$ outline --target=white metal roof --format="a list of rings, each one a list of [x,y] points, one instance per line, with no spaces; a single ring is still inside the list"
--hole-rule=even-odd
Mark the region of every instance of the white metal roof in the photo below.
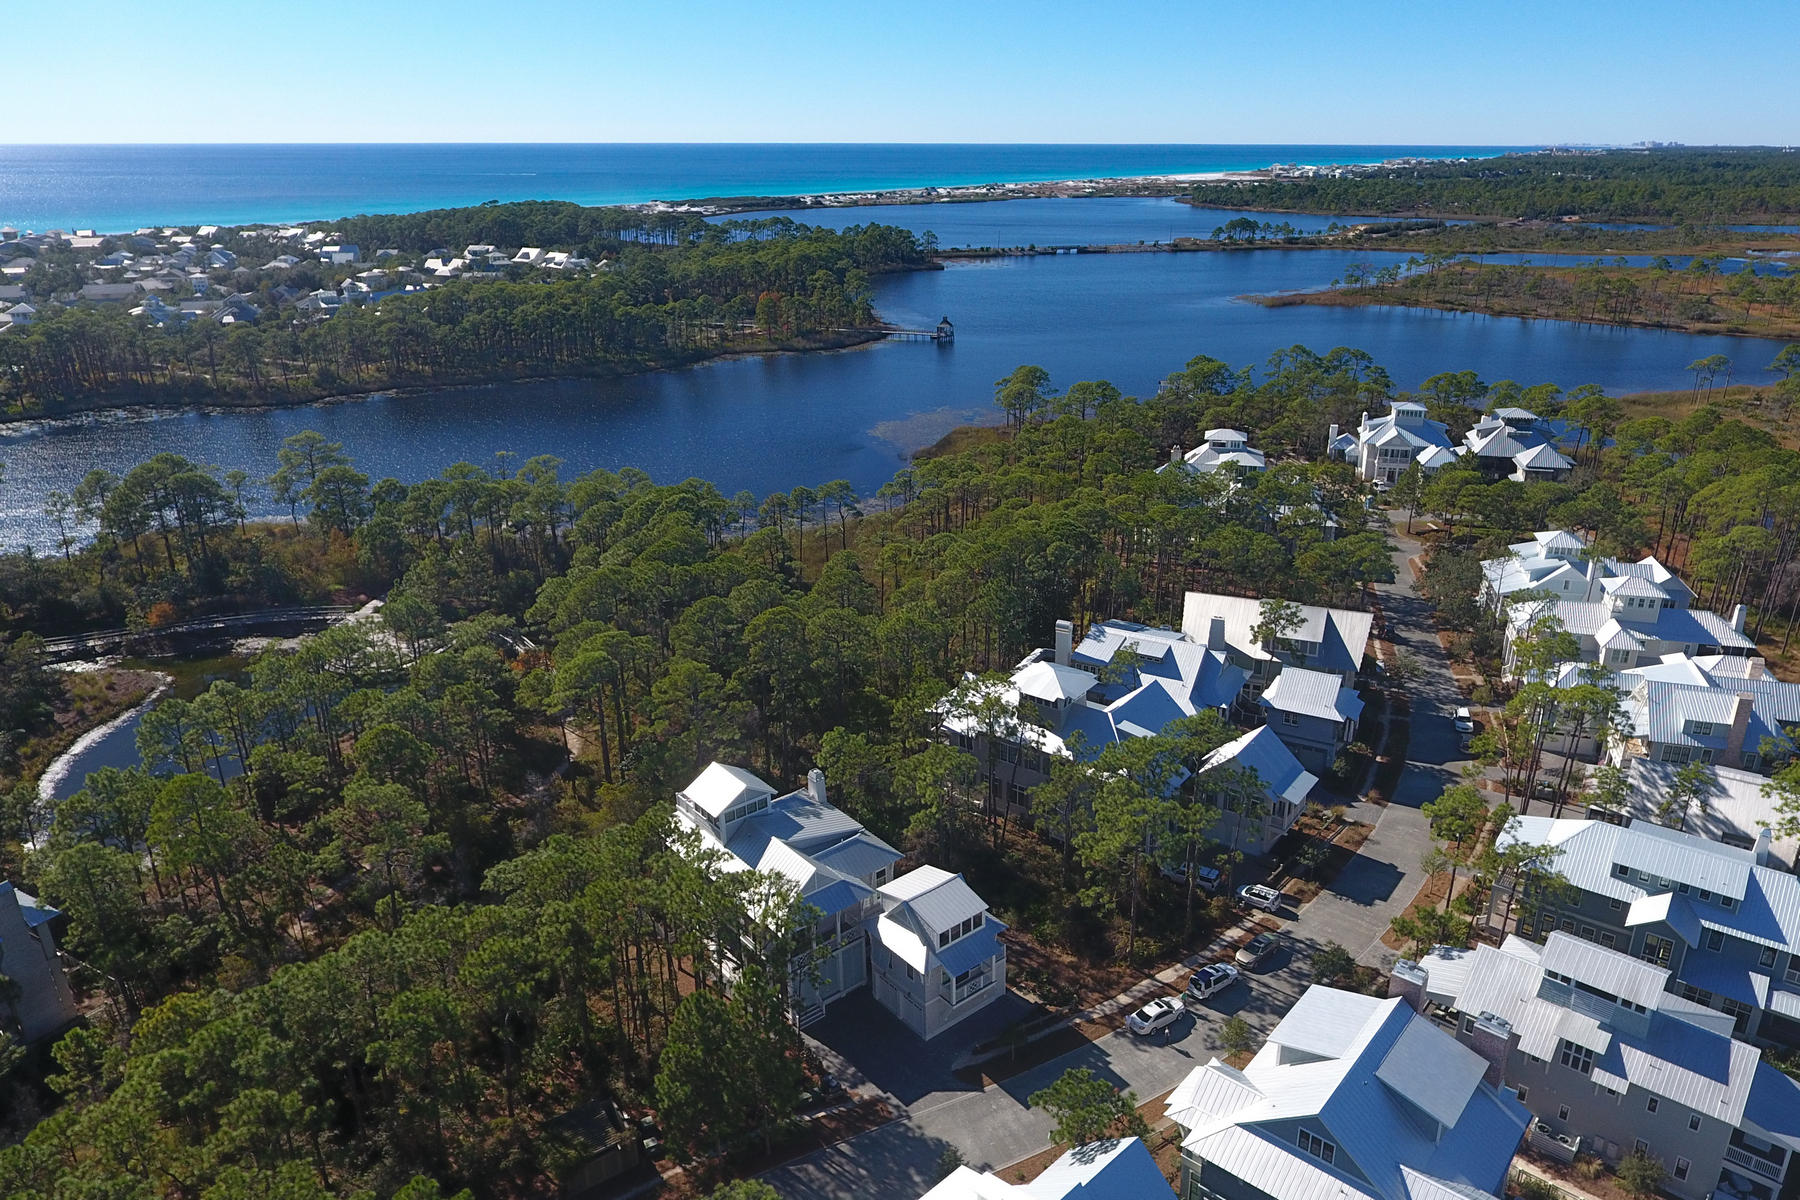
[[[775,789],[748,770],[714,761],[682,792],[698,810],[716,819],[735,801],[750,794],[761,794],[772,798]]]
[[[1097,676],[1081,669],[1048,661],[1038,661],[1027,666],[1013,676],[1013,686],[1022,694],[1037,699],[1054,702],[1084,697],[1097,683]]]
[[[1649,1008],[1655,1008],[1668,983],[1669,971],[1624,953],[1579,938],[1557,929],[1547,937],[1540,960],[1543,969],[1567,976],[1614,996],[1626,999]]]
[[[930,932],[937,933],[955,928],[968,918],[985,914],[987,906],[959,874],[952,874],[934,866],[925,865],[914,869],[882,887],[879,892],[885,899],[906,907]]]

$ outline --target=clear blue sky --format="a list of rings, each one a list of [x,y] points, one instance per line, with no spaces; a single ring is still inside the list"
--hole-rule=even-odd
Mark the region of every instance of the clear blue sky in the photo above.
[[[10,115],[0,141],[66,142],[311,141],[962,141],[1516,144],[1558,142],[1777,143],[1800,138],[1800,98],[1791,81],[1800,23],[1798,0],[1434,0],[1231,0],[902,4],[863,0],[790,0],[784,3],[579,0],[206,0],[158,6],[135,0],[8,0]]]

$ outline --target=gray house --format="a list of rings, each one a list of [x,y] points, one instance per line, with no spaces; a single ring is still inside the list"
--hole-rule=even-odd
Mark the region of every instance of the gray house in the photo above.
[[[1314,771],[1329,771],[1339,755],[1355,738],[1357,723],[1365,704],[1353,687],[1346,686],[1341,675],[1289,666],[1270,684],[1257,701],[1266,714],[1267,725],[1303,765]]]
[[[18,889],[9,881],[0,880],[0,973],[17,985],[17,997],[9,1002],[0,995],[0,1030],[12,1023],[28,1042],[56,1033],[76,1019],[78,1012],[57,951],[50,924],[60,913]]]
[[[1709,1196],[1775,1200],[1800,1144],[1800,1084],[1764,1061],[1757,1047],[1732,1037],[1729,1018],[1668,991],[1669,970],[1557,931],[1540,947],[1512,935],[1501,948],[1483,945],[1472,951],[1438,947],[1420,963],[1396,963],[1390,987],[1421,1012],[1430,1011],[1455,1028],[1458,1040],[1501,1068],[1501,1080],[1534,1116],[1530,1140],[1533,1147],[1567,1162],[1579,1151],[1615,1162],[1637,1150],[1661,1159],[1667,1174],[1662,1190],[1685,1200],[1702,1200]]]
[[[1605,821],[1522,817],[1512,822],[1497,844],[1551,845],[1560,849],[1554,867],[1569,884],[1567,897],[1523,897],[1521,926],[1544,937],[1562,933],[1666,968],[1667,986],[1692,1004],[1720,1012],[1742,1035],[1800,1045],[1800,877],[1768,864],[1767,844],[1753,851],[1709,841],[1694,834],[1640,820],[1621,826]],[[1496,889],[1496,903],[1505,904],[1503,889]]]

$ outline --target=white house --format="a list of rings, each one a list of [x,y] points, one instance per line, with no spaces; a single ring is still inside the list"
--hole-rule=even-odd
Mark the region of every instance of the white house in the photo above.
[[[1519,1101],[1499,1088],[1499,1071],[1489,1059],[1462,1044],[1399,998],[1384,999],[1312,985],[1269,1035],[1267,1042],[1241,1071],[1215,1059],[1191,1072],[1167,1099],[1168,1116],[1183,1132],[1180,1195],[1189,1200],[1471,1200],[1499,1196],[1529,1115]]]
[[[1174,1200],[1174,1194],[1144,1143],[1134,1138],[1103,1141],[1071,1149],[1030,1182],[1010,1183],[997,1174],[960,1165],[919,1200]]]
[[[1341,434],[1335,425],[1328,431],[1328,450],[1333,456],[1354,463],[1362,480],[1391,484],[1415,462],[1428,474],[1458,460],[1445,424],[1428,418],[1426,405],[1415,401],[1395,401],[1389,413],[1372,421],[1365,412],[1356,430]]]
[[[1183,455],[1179,446],[1172,447],[1170,463],[1159,469],[1180,468],[1195,474],[1210,474],[1223,469],[1242,472],[1262,472],[1267,466],[1264,452],[1249,446],[1247,433],[1229,428],[1216,428],[1205,431],[1205,442]]]
[[[962,878],[926,865],[901,874],[901,854],[827,801],[823,774],[815,769],[802,789],[777,798],[773,788],[748,770],[714,762],[676,796],[676,821],[699,834],[704,847],[721,853],[722,870],[759,870],[789,879],[818,915],[815,943],[821,956],[814,979],[801,979],[793,997],[796,1018],[803,1027],[822,1017],[832,1001],[871,983],[875,998],[923,1038],[931,1038],[985,1007],[1005,992],[1005,951],[997,936],[1004,928]]]
[[[0,974],[11,980],[18,991],[10,1001],[0,992],[0,1029],[12,1024],[28,1042],[57,1033],[76,1019],[78,1011],[60,960],[50,924],[60,913],[17,889],[10,881],[0,880]]]
[[[322,263],[334,265],[353,264],[359,261],[359,247],[354,244],[333,244],[320,246],[318,250],[318,257]]]
[[[1256,703],[1265,711],[1269,728],[1305,767],[1322,771],[1330,770],[1343,750],[1355,740],[1357,723],[1365,704],[1355,689],[1345,684],[1342,675],[1288,665],[1263,692]]]
[[[1577,637],[1580,661],[1600,664],[1616,672],[1652,663],[1670,654],[1750,656],[1756,645],[1745,633],[1746,607],[1737,604],[1730,617],[1685,606],[1691,592],[1635,574],[1623,574],[1600,580],[1594,599],[1532,599],[1512,603],[1504,613],[1505,660],[1510,674],[1514,658],[1514,643],[1544,616],[1553,616],[1561,629]]]
[[[1597,601],[1606,594],[1604,586],[1608,581],[1638,578],[1660,589],[1668,607],[1688,608],[1694,593],[1676,574],[1651,555],[1634,563],[1590,554],[1587,541],[1567,530],[1547,530],[1534,533],[1532,540],[1511,545],[1507,556],[1483,561],[1483,602],[1496,609],[1515,595],[1527,591],[1549,593],[1559,600]]]

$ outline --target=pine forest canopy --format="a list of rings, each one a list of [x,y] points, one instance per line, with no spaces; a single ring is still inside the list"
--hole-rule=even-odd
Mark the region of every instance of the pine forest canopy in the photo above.
[[[1800,154],[1784,149],[1723,147],[1514,154],[1497,158],[1406,164],[1341,177],[1199,184],[1189,195],[1200,205],[1330,214],[1415,215],[1551,220],[1565,217],[1669,224],[1788,223],[1800,221]]]

